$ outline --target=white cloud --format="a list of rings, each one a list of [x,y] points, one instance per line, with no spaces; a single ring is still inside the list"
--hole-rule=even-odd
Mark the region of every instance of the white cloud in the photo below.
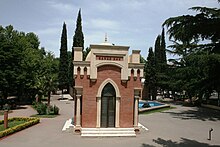
[[[120,24],[117,22],[112,20],[101,18],[94,18],[96,19],[91,19],[86,22],[85,23],[85,27],[86,27],[90,29],[106,30],[106,31],[110,30],[114,30],[116,31],[120,29]]]
[[[61,12],[68,13],[72,11],[73,11],[74,7],[75,9],[74,5],[68,4],[69,3],[64,3],[52,1],[49,1],[47,2],[49,6]]]
[[[96,4],[96,9],[97,9],[104,12],[112,10],[112,8],[113,8],[109,2],[107,3],[103,1],[101,1]]]
[[[3,0],[0,6],[0,14],[8,14],[0,16],[2,25],[11,24],[20,31],[33,31],[38,35],[42,46],[49,50],[54,50],[56,56],[59,56],[60,40],[63,22],[65,21],[67,25],[68,39],[68,44],[69,50],[71,50],[72,42],[72,38],[74,34],[76,24],[76,20],[79,8],[82,8],[82,17],[83,31],[85,39],[85,46],[86,48],[89,44],[100,43],[104,41],[105,32],[108,34],[109,42],[115,43],[117,45],[126,45],[131,46],[131,49],[141,49],[143,54],[146,56],[147,50],[150,46],[154,46],[155,37],[161,32],[161,25],[167,18],[187,14],[192,14],[192,11],[188,11],[188,8],[195,6],[220,7],[216,0],[131,0],[127,1],[123,0],[97,0],[93,1],[85,0],[55,0],[19,1],[19,6],[11,0]]]
[[[61,30],[60,28],[62,27],[59,28],[55,27],[54,28],[50,27],[48,28],[47,28],[35,31],[38,35],[44,35],[51,36],[55,34],[60,34]]]

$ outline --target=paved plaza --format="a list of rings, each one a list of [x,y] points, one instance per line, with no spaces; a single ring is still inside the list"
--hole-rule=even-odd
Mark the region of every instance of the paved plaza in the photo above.
[[[66,120],[73,116],[73,101],[58,101],[59,96],[52,96],[52,104],[56,104],[60,109],[60,115],[55,118],[42,118],[40,123],[34,126],[4,138],[0,140],[0,147],[70,147],[76,146],[85,147],[120,147],[141,147],[176,146],[193,147],[220,146],[220,111],[210,110],[205,108],[187,107],[183,107],[179,105],[175,105],[176,109],[174,109],[160,113],[156,113],[145,115],[139,115],[139,122],[150,130],[146,131],[143,128],[138,135],[137,133],[137,137],[116,137],[84,138],[74,133],[70,132],[66,132],[62,131],[63,126]],[[29,106],[24,106],[22,109],[16,110],[9,114],[10,117],[17,116],[29,116],[37,113]],[[211,140],[208,140],[208,132],[210,128],[213,128],[212,136]],[[3,116],[0,116],[0,119],[3,119]]]

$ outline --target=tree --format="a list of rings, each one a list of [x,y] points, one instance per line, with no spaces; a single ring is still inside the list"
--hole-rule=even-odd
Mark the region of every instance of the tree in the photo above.
[[[155,48],[154,46],[155,52],[154,51],[155,57],[155,64],[158,69],[159,72],[160,70],[160,64],[162,59],[161,58],[161,37],[162,36],[158,35],[155,42]]]
[[[73,37],[72,55],[72,61],[74,61],[74,47],[82,47],[84,50],[84,36],[82,30],[82,25],[81,12],[81,8],[78,13],[76,25],[75,33]],[[71,84],[70,84],[72,87],[75,86],[75,82],[73,76],[73,72],[74,66],[71,62],[70,71],[70,78],[69,78],[71,82]]]
[[[159,90],[161,94],[166,89],[167,85],[167,74],[166,76],[167,69],[166,52],[166,46],[165,41],[164,28],[162,31],[162,34],[157,36],[155,43],[155,62],[156,74],[155,72],[156,76],[156,80],[157,90]]]
[[[19,31],[13,29],[13,26],[9,25],[4,28],[0,25],[0,74],[1,78],[0,83],[0,91],[2,91],[5,99],[9,95],[16,95],[20,98],[24,98],[31,94],[31,87],[33,84],[32,78],[34,73],[32,73],[38,69],[35,68],[27,71],[26,69],[29,69],[29,67],[32,67],[38,64],[31,61],[35,59],[32,59],[28,57],[30,56],[35,57],[34,53],[35,54],[37,55],[39,42],[38,38],[35,34],[31,33],[26,34],[23,32],[17,32]],[[26,68],[23,68],[25,64]]]
[[[69,86],[72,86],[73,84],[73,74],[72,76],[73,72],[73,65],[72,60],[73,62],[72,57],[72,52],[71,51],[67,51],[68,65],[68,75],[69,79],[68,80]]]
[[[146,61],[143,56],[140,56],[140,63],[142,63],[146,64]]]
[[[152,47],[149,48],[148,58],[147,56],[147,61],[144,68],[145,68],[145,86],[147,87],[149,94],[148,98],[150,98],[148,99],[152,98],[152,100],[156,100],[156,78],[155,73],[156,75],[155,59],[155,55],[154,55]]]
[[[73,38],[72,54],[72,62],[74,59],[74,47],[80,47],[84,48],[84,36],[82,30],[82,23],[81,12],[81,8],[78,13],[76,25],[75,34]],[[70,73],[71,77],[70,78],[72,81],[71,85],[74,86],[75,84],[73,76],[73,71],[74,67],[72,63],[71,66],[71,75]]]
[[[170,39],[174,38],[174,41],[180,41],[186,44],[191,42],[192,41],[197,43],[201,40],[209,40],[212,42],[198,45],[197,48],[191,48],[192,51],[203,50],[210,52],[216,53],[218,52],[219,54],[220,28],[220,13],[219,9],[215,8],[199,7],[193,7],[189,9],[194,11],[201,12],[194,16],[192,15],[186,15],[174,17],[170,18],[165,21],[163,25],[165,25],[169,28],[168,30],[169,36],[170,34]]]
[[[60,56],[59,73],[59,87],[62,91],[62,95],[63,93],[63,89],[67,89],[69,88],[69,84],[68,69],[68,64],[67,47],[67,34],[66,25],[64,21],[63,28],[61,38]]]
[[[174,45],[170,46],[174,49],[173,53],[180,55],[180,60],[174,62],[180,64],[175,68],[182,71],[181,80],[183,84],[182,86],[185,91],[186,89],[189,97],[200,95],[200,99],[202,94],[207,91],[217,90],[220,95],[219,84],[220,80],[219,73],[218,69],[220,65],[219,61],[220,57],[219,55],[220,51],[220,8],[195,7],[190,8],[198,13],[194,15],[186,15],[174,17],[170,18],[165,21],[163,25],[167,26],[168,30],[169,38],[173,40]]]
[[[91,49],[88,47],[84,50],[83,51],[83,61],[85,61],[87,56],[89,53]]]
[[[45,69],[44,71],[43,80],[44,80],[42,84],[44,84],[41,86],[45,88],[41,90],[45,91],[43,92],[47,94],[48,98],[48,106],[50,105],[50,101],[51,93],[52,91],[56,90],[58,85],[57,86],[58,79],[57,81],[58,77],[58,73],[57,75],[59,68],[58,70],[59,65],[60,65],[58,60],[56,60],[53,54],[49,52],[48,52],[45,57],[43,63],[43,68]],[[68,80],[68,76],[67,79]],[[68,85],[68,81],[67,82]]]
[[[81,12],[81,8],[78,13],[77,21],[76,23],[76,27],[75,34],[73,38],[73,47],[80,47],[84,48],[84,36],[82,30],[82,25]]]
[[[166,52],[166,48],[165,35],[164,28],[162,29],[161,38],[161,43],[160,47],[161,53],[161,62],[166,65],[167,63]]]
[[[27,33],[17,31],[13,29],[13,26],[9,25],[4,28],[0,25],[0,86],[0,90],[3,94],[3,97],[6,98],[10,95],[14,95],[18,97],[21,102],[27,102],[31,103],[33,99],[37,93],[45,94],[45,89],[52,87],[50,86],[45,86],[45,82],[48,81],[45,77],[52,77],[58,73],[58,67],[57,60],[55,61],[53,56],[48,54],[45,52],[44,48],[39,49],[39,44],[40,42],[37,36],[33,33]],[[47,66],[48,64],[53,66]]]

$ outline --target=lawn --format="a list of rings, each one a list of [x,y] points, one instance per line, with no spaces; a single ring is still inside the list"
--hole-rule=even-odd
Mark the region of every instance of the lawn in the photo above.
[[[51,114],[47,114],[43,115],[35,114],[36,115],[31,115],[31,117],[44,118],[53,118],[59,115]]]
[[[28,121],[20,120],[12,120],[14,121],[9,121],[8,124],[8,128],[12,128],[13,127],[21,124],[26,122]],[[4,125],[5,124],[0,124],[0,131],[1,131],[5,130]]]
[[[38,118],[21,117],[12,117],[14,118],[9,118],[8,121],[8,127],[6,130],[4,127],[4,120],[0,120],[0,138],[4,137],[5,136],[9,135],[22,130],[29,127],[34,125],[40,122],[40,119]]]

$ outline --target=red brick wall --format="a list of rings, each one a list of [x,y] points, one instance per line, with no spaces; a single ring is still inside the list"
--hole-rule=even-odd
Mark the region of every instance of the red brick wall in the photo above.
[[[95,82],[91,82],[89,78],[87,76],[85,70],[85,75],[80,77],[78,72],[78,75],[75,80],[76,84],[76,86],[83,86],[82,108],[82,127],[96,127],[96,120],[97,110],[96,97],[98,90],[99,86],[103,83],[102,82],[108,78],[111,78],[118,86],[120,93],[121,96],[120,101],[120,119],[119,123],[120,127],[133,127],[133,117],[134,111],[133,113],[134,99],[134,87],[136,87],[141,88],[141,84],[139,76],[139,73],[136,81],[133,77],[133,74],[131,75],[130,80],[126,83],[121,83],[121,69],[118,67],[111,65],[104,65],[106,66],[102,66],[97,69],[97,81]]]

